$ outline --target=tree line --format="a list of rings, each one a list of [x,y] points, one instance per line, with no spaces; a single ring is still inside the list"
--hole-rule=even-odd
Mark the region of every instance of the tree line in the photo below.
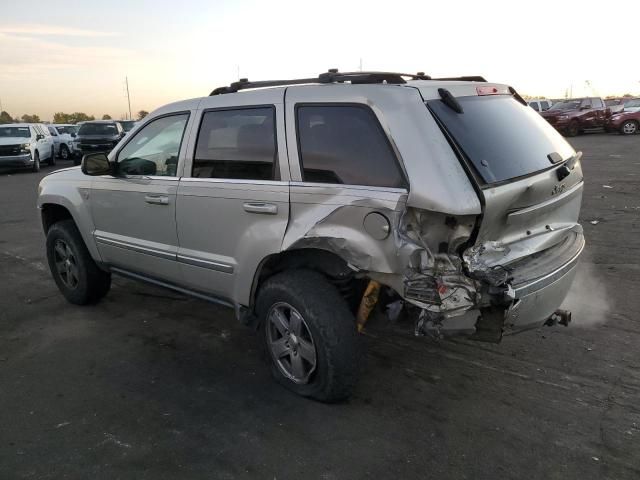
[[[56,112],[53,117],[53,123],[58,124],[75,124],[79,122],[95,120],[95,116],[87,114],[83,112],[66,113],[64,112]],[[41,123],[41,120],[39,116],[35,114],[25,114],[20,117],[12,117],[7,111],[2,111],[0,114],[0,124],[19,123]],[[137,120],[141,120],[148,115],[148,112],[144,110],[140,110],[137,114]],[[102,120],[110,120],[113,118],[110,115],[106,114],[102,116]]]

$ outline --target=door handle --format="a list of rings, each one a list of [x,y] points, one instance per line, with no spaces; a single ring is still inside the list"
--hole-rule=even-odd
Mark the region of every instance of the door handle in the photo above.
[[[243,207],[246,212],[254,213],[267,214],[277,214],[278,209],[277,205],[273,204],[265,203],[253,203],[249,202],[243,204]]]
[[[167,205],[169,204],[169,200],[168,196],[160,195],[145,195],[145,202],[150,204],[163,205]]]

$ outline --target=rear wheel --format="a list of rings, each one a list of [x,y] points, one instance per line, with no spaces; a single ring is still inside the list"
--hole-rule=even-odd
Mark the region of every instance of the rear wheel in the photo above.
[[[39,172],[40,170],[40,159],[39,152],[36,150],[33,155],[34,155],[33,158],[34,164],[33,162],[32,171],[35,172]]]
[[[60,291],[70,303],[81,305],[94,303],[101,299],[110,290],[111,278],[110,273],[102,271],[93,260],[73,220],[64,220],[54,224],[47,233],[46,246],[48,263],[53,277]]]
[[[569,137],[573,137],[578,135],[580,131],[578,122],[576,121],[571,121],[566,129],[566,136]]]
[[[637,133],[639,129],[639,125],[637,121],[633,120],[628,120],[623,123],[620,128],[620,132],[625,135],[629,135]]]
[[[262,336],[271,365],[272,373],[277,381],[297,394],[326,402],[338,401],[348,397],[359,373],[360,345],[354,318],[344,300],[334,286],[319,273],[306,270],[290,270],[279,274],[267,280],[260,290],[257,302],[257,311],[261,321]]]

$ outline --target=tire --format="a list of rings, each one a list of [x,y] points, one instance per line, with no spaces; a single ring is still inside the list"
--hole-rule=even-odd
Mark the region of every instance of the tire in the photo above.
[[[46,248],[48,264],[53,277],[60,291],[70,303],[78,305],[94,304],[108,293],[111,283],[111,274],[100,269],[93,260],[73,220],[67,219],[56,223],[49,228],[46,239]]]
[[[48,165],[50,166],[54,166],[56,164],[55,149],[53,146],[51,149],[51,153],[50,157],[48,161]]]
[[[40,170],[40,159],[39,152],[36,150],[34,153],[34,158],[33,156],[34,163],[32,167],[32,171],[35,172],[39,172]]]
[[[639,125],[637,121],[633,120],[627,120],[621,125],[620,129],[620,133],[624,135],[630,135],[638,133],[639,129]]]
[[[297,394],[324,402],[333,402],[346,399],[350,394],[360,370],[361,350],[354,317],[338,290],[321,274],[306,270],[290,270],[278,274],[267,280],[260,289],[256,303],[262,340],[271,365],[272,374],[278,382]],[[278,321],[279,315],[284,315],[286,325]],[[293,321],[299,316],[301,321]],[[290,313],[287,319],[287,307]],[[302,365],[301,369],[293,366]]]
[[[573,137],[577,136],[580,132],[579,125],[577,121],[571,121],[566,129],[566,133],[565,136],[568,137]]]
[[[60,147],[59,155],[62,160],[68,160],[70,155],[70,153],[68,147],[64,144],[63,143]]]

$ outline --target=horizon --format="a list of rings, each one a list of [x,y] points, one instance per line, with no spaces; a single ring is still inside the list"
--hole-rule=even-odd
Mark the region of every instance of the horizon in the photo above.
[[[343,70],[423,71],[433,76],[482,75],[489,80],[514,86],[521,94],[533,97],[562,98],[571,90],[574,97],[640,95],[640,70],[625,52],[606,42],[585,42],[585,48],[572,41],[574,52],[564,53],[572,18],[579,31],[581,22],[594,18],[614,18],[619,1],[600,7],[571,1],[560,4],[546,0],[536,3],[537,12],[554,12],[547,15],[514,13],[512,2],[495,1],[488,10],[483,4],[465,0],[433,14],[433,8],[415,0],[392,9],[387,4],[367,2],[340,3],[334,0],[306,6],[289,0],[272,3],[192,0],[176,10],[169,1],[127,3],[121,0],[99,5],[87,5],[77,0],[58,1],[54,10],[46,2],[39,2],[48,13],[47,23],[33,23],[31,9],[15,3],[4,7],[0,28],[0,98],[2,109],[15,118],[24,114],[37,115],[44,121],[52,121],[54,112],[83,112],[99,119],[106,114],[116,119],[129,115],[124,82],[128,76],[133,118],[139,110],[150,111],[175,100],[206,96],[212,89],[244,77],[254,80],[310,77],[334,67]],[[634,18],[640,11],[640,5],[624,5],[625,17]]]

